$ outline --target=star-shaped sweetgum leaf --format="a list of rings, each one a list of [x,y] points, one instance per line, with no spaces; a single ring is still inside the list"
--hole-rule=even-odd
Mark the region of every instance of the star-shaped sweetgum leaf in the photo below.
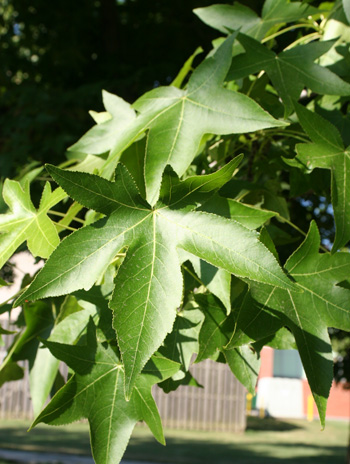
[[[39,256],[46,259],[49,256],[59,243],[59,237],[55,226],[47,215],[48,211],[56,204],[60,202],[66,195],[60,187],[53,192],[51,190],[50,184],[46,183],[42,195],[39,208],[35,208],[31,200],[29,183],[27,182],[24,187],[17,181],[6,179],[4,185],[2,194],[4,200],[10,209],[10,212],[0,215],[0,269],[5,263],[11,257],[20,245],[26,241],[29,249],[34,256]]]
[[[177,313],[172,332],[166,338],[158,351],[167,358],[179,363],[181,366],[180,370],[173,376],[163,382],[160,386],[167,393],[175,389],[185,381],[194,379],[189,372],[189,370],[194,354],[198,352],[198,336],[203,319],[203,314],[194,301],[191,300]]]
[[[332,250],[334,252],[345,245],[350,240],[350,147],[345,148],[340,134],[336,127],[324,118],[300,105],[295,105],[297,115],[301,125],[309,136],[313,143],[305,144],[297,144],[296,149],[298,154],[295,160],[304,167],[306,171],[310,172],[315,168],[330,169],[332,177],[331,185],[332,203],[336,228],[335,238]]]
[[[225,346],[228,344],[235,326],[235,317],[234,313],[227,315],[224,306],[212,295],[199,294],[195,296],[195,300],[203,312],[204,318],[199,335],[199,348],[198,355],[195,362],[198,363],[207,358],[216,358],[222,352],[232,372],[235,376],[250,392],[254,394],[260,365],[260,360],[257,354],[251,345],[247,344],[235,347],[229,351],[225,351]]]
[[[69,345],[48,341],[42,341],[55,357],[65,362],[75,373],[68,381],[56,394],[51,401],[34,421],[32,427],[42,422],[53,425],[63,425],[85,418],[89,420],[92,452],[96,464],[119,464],[134,427],[137,422],[141,420],[145,421],[158,441],[165,444],[160,417],[154,400],[151,393],[152,386],[164,380],[175,373],[179,368],[179,364],[158,355],[152,357],[137,380],[130,401],[126,401],[124,395],[124,369],[117,353],[107,342],[101,343],[97,340],[95,327],[91,319],[88,326],[87,339],[86,345]]]
[[[350,84],[344,81],[327,68],[317,65],[314,61],[328,51],[334,44],[335,40],[313,42],[295,47],[277,54],[252,38],[242,34],[238,34],[237,39],[247,52],[233,58],[227,78],[232,80],[244,77],[258,72],[262,70],[266,71],[280,97],[285,105],[287,115],[293,110],[294,101],[298,100],[304,87],[309,88],[316,93],[330,95],[350,95]]]
[[[285,0],[265,0],[260,18],[251,8],[235,1],[234,5],[217,4],[206,7],[194,9],[194,12],[204,23],[226,34],[230,31],[239,29],[244,33],[259,40],[265,37],[266,33],[274,26],[296,21],[314,14],[319,14],[320,10],[301,2]]]
[[[341,252],[331,255],[327,253],[319,254],[320,238],[316,224],[312,221],[307,237],[303,243],[287,261],[285,267],[304,293],[297,293],[252,282],[250,284],[250,292],[243,300],[237,319],[237,328],[226,349],[233,349],[241,344],[267,337],[279,330],[282,325],[288,327],[293,333],[311,389],[317,405],[322,425],[324,425],[327,399],[333,378],[333,363],[332,350],[327,330],[328,326],[350,331],[350,291],[337,284],[349,279],[350,267],[350,254]]]
[[[138,113],[124,118],[124,103],[122,114],[102,124],[96,125],[70,149],[91,154],[96,154],[112,150],[103,172],[112,175],[116,164],[124,150],[144,132],[148,130],[144,166],[147,201],[153,206],[157,201],[163,173],[166,166],[170,164],[179,176],[183,175],[196,154],[203,135],[208,133],[219,134],[246,133],[270,127],[286,125],[271,116],[250,98],[240,93],[223,88],[223,83],[231,62],[232,44],[236,35],[232,35],[221,45],[214,55],[204,60],[193,73],[185,90],[170,86],[157,88],[145,94],[134,103],[133,107]]]
[[[168,193],[163,195],[169,203],[159,202],[156,207],[149,206],[140,196],[131,176],[123,165],[118,164],[115,183],[94,175],[62,170],[53,166],[47,167],[50,174],[74,200],[107,216],[75,232],[62,241],[30,286],[21,296],[17,302],[67,294],[83,288],[89,289],[121,249],[126,249],[126,256],[118,271],[110,306],[114,314],[114,324],[125,370],[125,395],[129,397],[138,375],[147,361],[171,331],[182,296],[182,275],[177,251],[178,247],[216,266],[236,275],[293,291],[296,287],[283,272],[275,258],[260,241],[257,233],[246,228],[235,221],[217,215],[190,210],[191,197],[193,209],[197,207],[199,196],[206,197],[214,193],[232,177],[237,160],[233,159],[230,164],[213,174],[188,178],[173,189],[173,196]],[[183,198],[177,194],[183,190]]]

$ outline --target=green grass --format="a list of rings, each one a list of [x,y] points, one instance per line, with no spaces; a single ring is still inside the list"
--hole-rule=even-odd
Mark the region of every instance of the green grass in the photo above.
[[[328,421],[325,430],[321,431],[318,421],[310,423],[299,420],[278,421],[270,418],[260,419],[251,417],[248,421],[247,431],[243,434],[236,434],[213,432],[166,430],[167,447],[163,447],[156,442],[145,427],[136,428],[124,458],[157,462],[187,464],[279,464],[344,464],[348,437],[348,426],[347,422]],[[90,454],[87,424],[81,423],[63,427],[51,427],[40,425],[27,434],[26,429],[28,424],[20,421],[11,421],[0,424],[0,448],[11,448],[19,450],[30,450],[50,452],[68,452],[76,454]]]

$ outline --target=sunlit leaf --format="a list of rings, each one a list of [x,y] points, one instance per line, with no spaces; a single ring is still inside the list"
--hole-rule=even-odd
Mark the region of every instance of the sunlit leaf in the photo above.
[[[79,289],[89,289],[122,247],[127,247],[126,256],[117,273],[114,292],[109,305],[114,313],[114,324],[126,374],[125,388],[128,397],[138,375],[147,361],[171,331],[182,296],[182,276],[177,251],[178,247],[230,273],[294,291],[295,287],[282,271],[274,257],[259,240],[258,234],[229,219],[216,215],[181,208],[182,202],[177,197],[167,205],[162,203],[153,209],[142,200],[129,173],[122,165],[118,165],[116,179],[113,183],[99,177],[83,173],[65,171],[52,167],[48,168],[52,176],[75,200],[108,216],[77,231],[63,241],[30,286],[17,302],[70,293]],[[206,176],[212,183],[212,189],[217,190],[217,182],[213,182],[213,175],[201,176],[201,183],[191,180],[192,190],[186,187],[186,205],[192,196],[195,201],[200,191],[209,192]],[[231,162],[231,176],[236,165]],[[217,179],[222,176],[218,170]],[[178,202],[180,209],[175,209]]]
[[[27,241],[28,248],[34,256],[39,256],[45,258],[49,256],[59,243],[59,237],[55,227],[47,214],[49,210],[67,196],[60,187],[52,193],[50,183],[46,183],[43,191],[39,208],[35,209],[30,197],[29,182],[23,188],[19,182],[7,179],[4,184],[3,191],[3,199],[10,208],[10,212],[0,215],[0,269],[23,242]]]

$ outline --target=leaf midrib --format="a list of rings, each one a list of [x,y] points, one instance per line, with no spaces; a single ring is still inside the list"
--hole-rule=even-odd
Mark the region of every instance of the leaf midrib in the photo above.
[[[90,189],[86,186],[85,186],[80,183],[75,182],[69,178],[68,182],[73,185],[79,189],[81,189],[96,197],[100,197],[109,201],[117,204],[124,207],[141,211],[149,211],[149,209],[137,207],[136,205],[134,206],[128,205],[130,204],[125,204],[113,198],[112,198]],[[57,171],[56,173],[55,171],[55,176],[60,177],[66,182],[68,180]],[[124,184],[124,179],[122,176],[123,186]],[[131,201],[134,202],[132,198],[130,197]],[[125,190],[127,192],[128,192],[126,188]],[[78,203],[80,203],[79,200]]]
[[[116,235],[105,243],[100,247],[88,255],[84,257],[81,261],[66,271],[40,287],[31,292],[26,294],[26,298],[30,298],[30,296],[39,292],[46,287],[50,285],[57,280],[62,278],[66,274],[72,272],[72,270],[79,266],[88,259],[90,259],[94,254],[99,252],[106,246],[123,235],[134,229],[147,219],[147,218],[154,213],[151,212],[138,222],[132,226],[127,229],[123,230],[120,234]],[[34,279],[33,283],[36,281]],[[78,229],[81,230],[83,229]]]
[[[126,391],[128,391],[130,386],[135,369],[137,354],[138,356],[138,349],[142,335],[144,327],[144,323],[150,300],[150,294],[152,285],[152,281],[154,276],[154,267],[156,256],[156,214],[154,213],[152,214],[153,236],[153,245],[151,267],[150,278],[148,284],[148,288],[146,300],[144,304],[144,309],[142,317],[142,321],[140,327],[141,327],[138,336],[135,350],[135,356],[134,356],[129,378],[129,382],[126,381],[126,375],[125,380]]]
[[[240,256],[243,260],[250,262],[259,268],[264,270],[264,271],[272,276],[285,285],[281,288],[285,289],[286,284],[281,278],[277,276],[267,269],[262,266],[258,263],[243,255],[237,251],[233,249],[227,247],[214,240],[213,238],[193,230],[188,227],[174,221],[167,217],[162,214],[160,214],[158,209],[157,213],[169,222],[175,224],[175,226],[179,227],[189,232],[194,235],[200,236],[209,241],[217,245],[221,248],[228,250],[228,251]],[[273,284],[265,283],[268,285],[272,285]],[[237,223],[242,227],[239,223]],[[225,219],[227,218],[222,218]]]
[[[111,373],[115,370],[120,369],[120,365],[116,365],[116,366],[112,368],[95,379],[76,394],[75,394],[73,398],[74,400],[87,390],[92,386]],[[63,403],[60,403],[58,407],[56,409],[52,410],[51,409],[48,413],[39,416],[40,422],[44,422],[44,418],[52,415],[63,408],[72,401],[71,397],[70,399]],[[77,374],[74,375],[74,376],[69,379],[64,388],[66,388],[69,384],[74,382],[76,379]],[[81,417],[84,417],[84,414],[82,410],[81,415]],[[34,421],[34,425],[39,422]]]

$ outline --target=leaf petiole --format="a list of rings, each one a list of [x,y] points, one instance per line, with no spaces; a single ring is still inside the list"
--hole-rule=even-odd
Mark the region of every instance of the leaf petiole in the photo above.
[[[280,30],[277,32],[263,39],[262,39],[261,43],[264,43],[283,34],[287,32],[292,31],[298,28],[311,28],[319,32],[320,30],[320,26],[316,23],[312,23],[304,22],[306,23],[302,23],[290,26]]]
[[[48,214],[50,214],[65,218],[67,214],[52,210],[50,210],[49,209]],[[71,219],[73,220],[72,221],[78,222],[85,225],[85,221],[79,218],[75,217]],[[65,227],[61,224],[60,225],[61,227]]]

